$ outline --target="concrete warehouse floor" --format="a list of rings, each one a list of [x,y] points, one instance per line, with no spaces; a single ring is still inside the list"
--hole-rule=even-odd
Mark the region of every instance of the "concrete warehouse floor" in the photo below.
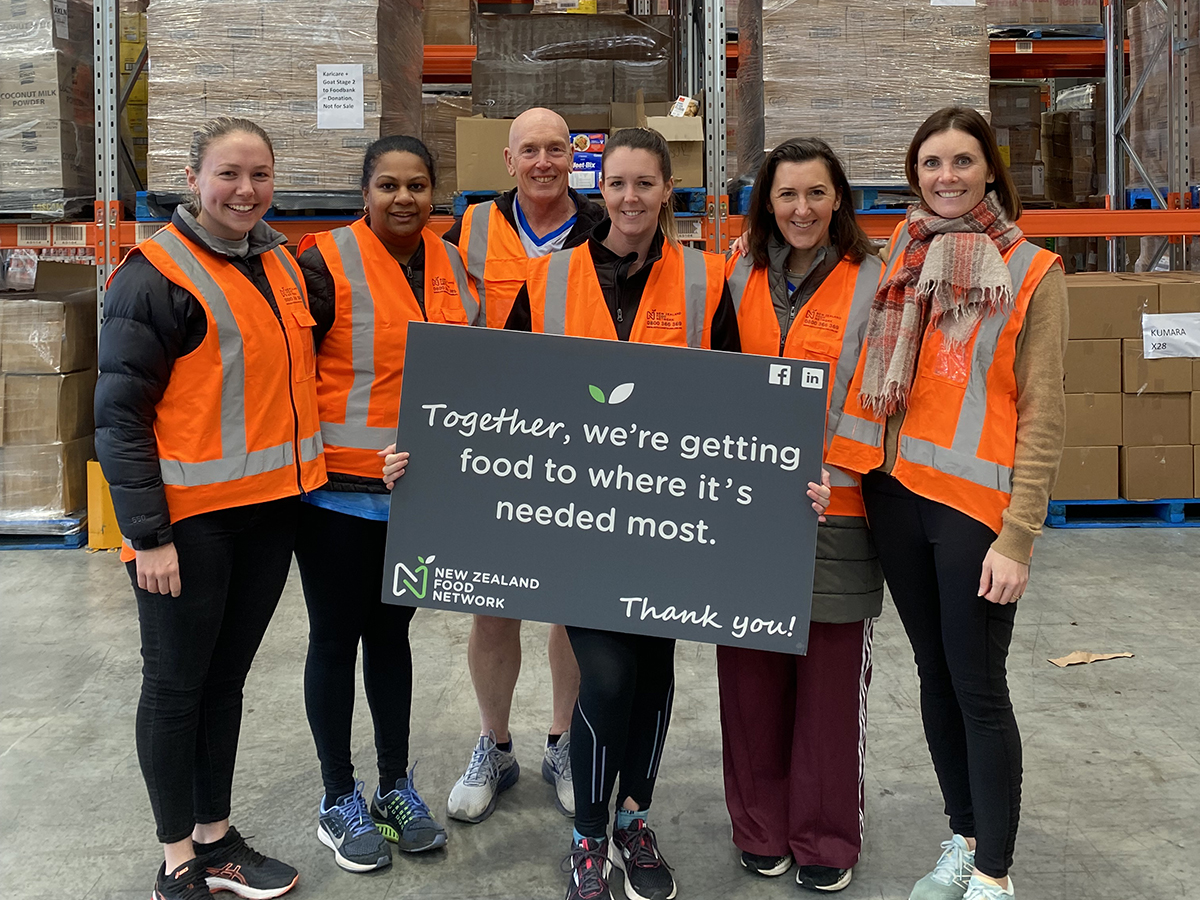
[[[1025,750],[1025,800],[1013,877],[1021,900],[1200,898],[1200,529],[1050,530],[1040,543],[1034,576],[1021,607],[1008,668]],[[134,749],[133,726],[140,674],[136,617],[130,585],[115,556],[74,551],[0,552],[0,896],[23,899],[147,898],[160,855]],[[550,713],[544,625],[525,627],[525,667],[515,700],[514,731],[524,775],[482,826],[449,825],[449,849],[435,855],[398,858],[391,868],[366,876],[342,872],[314,835],[320,788],[317,762],[304,715],[301,681],[307,628],[298,579],[294,574],[247,684],[233,820],[257,847],[300,868],[295,900],[399,900],[403,898],[562,898],[566,885],[558,863],[568,849],[569,823],[551,806],[551,788],[540,779],[541,748]],[[931,866],[948,831],[918,718],[916,676],[906,641],[890,604],[876,628],[874,683],[870,694],[867,846],[844,898],[905,899],[913,882]],[[652,816],[665,856],[675,867],[681,899],[797,897],[793,879],[754,879],[738,867],[723,803],[713,648],[681,643],[677,653],[677,700]],[[412,748],[422,792],[444,822],[445,798],[476,740],[477,715],[465,658],[467,616],[420,611],[412,628],[417,665]],[[1131,651],[1136,657],[1060,669],[1045,661],[1074,650]],[[355,758],[373,786],[374,763],[365,702],[356,711]]]

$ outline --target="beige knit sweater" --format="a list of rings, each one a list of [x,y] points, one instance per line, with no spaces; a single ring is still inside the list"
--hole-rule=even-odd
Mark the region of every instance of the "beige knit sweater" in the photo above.
[[[1064,374],[1063,362],[1068,334],[1067,290],[1063,269],[1056,264],[1043,278],[1031,297],[1022,329],[1018,337],[1014,365],[1018,391],[1017,404],[1018,416],[1012,492],[1009,507],[1003,512],[1003,527],[992,548],[1005,557],[1028,564],[1031,558],[1035,539],[1040,535],[1046,514],[1048,499],[1056,481],[1062,451],[1065,425]],[[905,415],[903,411],[888,418],[885,439],[885,458],[880,471],[890,473],[896,457],[900,429]]]

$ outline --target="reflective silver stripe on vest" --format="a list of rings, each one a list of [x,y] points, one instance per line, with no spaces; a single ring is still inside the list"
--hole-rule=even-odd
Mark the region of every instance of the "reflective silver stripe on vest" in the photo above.
[[[151,238],[163,248],[195,286],[213,318],[222,366],[221,405],[221,459],[201,462],[188,462],[159,458],[163,484],[175,486],[195,486],[222,483],[283,468],[293,464],[293,446],[291,442],[247,453],[244,348],[241,333],[226,296],[211,275],[182,240],[165,228]]]
[[[830,474],[830,481],[831,487],[859,487],[860,483],[859,478],[855,475],[849,473],[835,466],[826,464],[826,468]]]
[[[491,213],[495,201],[487,201],[471,207],[471,224],[469,234],[466,268],[475,282],[481,310],[486,310],[486,295],[485,272]]]
[[[300,440],[301,456],[301,462],[310,462],[316,459],[324,450],[324,445],[322,433],[318,430],[313,436]]]
[[[855,416],[844,411],[836,426],[835,435],[854,442],[876,447],[882,446],[883,436],[883,423]]]
[[[469,325],[486,325],[485,311],[482,305],[482,292],[480,293],[481,303],[476,303],[475,299],[470,293],[467,273],[457,247],[442,239],[443,247],[447,254],[453,272],[461,303]]]
[[[321,431],[326,441],[333,446],[370,449],[378,449],[388,445],[395,438],[394,429],[368,428],[367,423],[372,385],[375,377],[374,343],[375,337],[375,316],[374,305],[368,286],[361,250],[351,227],[341,227],[329,233],[338,250],[342,268],[350,287],[351,345],[353,369],[353,379],[346,401],[344,424],[321,422]]]
[[[970,372],[951,447],[946,448],[930,442],[902,435],[899,449],[900,455],[911,461],[966,480],[984,487],[1011,494],[1012,468],[979,458],[979,452],[987,411],[987,380],[1000,337],[1009,320],[1008,315],[993,315],[982,320],[974,343]],[[1039,251],[1036,246],[1023,241],[1013,252],[1007,263],[1015,294],[1020,291],[1031,265]]]
[[[281,247],[277,247],[270,251],[277,259],[281,266],[291,279],[296,288],[298,293],[301,298],[305,297],[305,292],[300,276],[294,267],[295,264],[288,252]]]
[[[883,264],[876,256],[867,256],[859,265],[850,306],[845,319],[846,326],[837,363],[831,375],[833,380],[827,423],[826,442],[827,448],[837,433],[844,414],[845,404],[865,337],[870,311],[877,289]]]
[[[691,348],[701,348],[705,321],[705,313],[708,285],[708,274],[705,254],[701,251],[688,247],[681,247],[684,263],[685,295],[685,312],[687,345]]]
[[[746,255],[740,257],[735,265],[733,272],[727,276],[727,282],[734,305],[736,313],[740,314],[740,306],[743,301],[745,291],[753,270],[752,259]]]
[[[574,250],[561,250],[550,253],[546,276],[545,299],[543,307],[543,333],[565,335],[566,331],[565,325],[570,263]],[[588,252],[585,247],[581,252]]]

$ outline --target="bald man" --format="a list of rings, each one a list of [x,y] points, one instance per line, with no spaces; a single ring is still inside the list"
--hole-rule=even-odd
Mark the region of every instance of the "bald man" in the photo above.
[[[568,185],[574,157],[567,124],[560,115],[543,107],[525,111],[513,121],[504,159],[518,186],[493,201],[472,205],[444,238],[459,246],[491,327],[503,328],[518,292],[525,283],[528,260],[583,243],[594,226],[607,217],[603,207],[584,198]],[[455,783],[448,800],[448,816],[461,821],[480,823],[494,811],[499,794],[516,783],[520,772],[509,729],[512,700],[521,665],[520,620],[475,615],[468,645],[468,660],[480,714],[480,736],[464,775]],[[556,807],[566,816],[575,815],[569,756],[569,730],[579,685],[579,671],[563,625],[550,628],[548,651],[552,683],[552,718],[542,760],[542,777],[554,786]]]

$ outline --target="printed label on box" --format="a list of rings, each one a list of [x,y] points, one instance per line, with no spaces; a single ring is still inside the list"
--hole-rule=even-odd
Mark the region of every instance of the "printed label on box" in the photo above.
[[[1200,358],[1200,313],[1179,313],[1175,314],[1144,314],[1142,318],[1143,328],[1143,354],[1146,359],[1154,359],[1178,357]]]
[[[363,68],[362,64],[332,65],[318,64],[317,69],[317,129],[350,129],[361,130],[364,126],[364,89]]]
[[[586,153],[578,152],[574,154],[573,170],[569,177],[569,185],[576,190],[595,190],[599,188],[601,174],[600,170],[602,153]]]
[[[68,0],[53,0],[52,11],[55,27],[55,33],[58,38],[65,39],[69,39]]]
[[[605,133],[570,133],[573,152],[577,153],[602,154],[605,148],[606,138]]]

